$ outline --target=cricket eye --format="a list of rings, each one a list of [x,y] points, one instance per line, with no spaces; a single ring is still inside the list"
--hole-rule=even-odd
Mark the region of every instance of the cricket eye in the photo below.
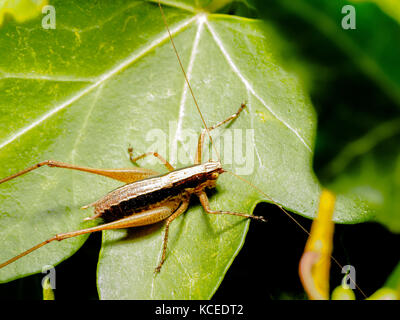
[[[215,180],[219,177],[219,173],[216,172],[212,173],[211,178],[211,179]]]

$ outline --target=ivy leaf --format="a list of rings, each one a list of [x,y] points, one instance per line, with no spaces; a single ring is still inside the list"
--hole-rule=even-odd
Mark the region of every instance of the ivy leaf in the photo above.
[[[327,0],[306,0],[292,1],[288,0],[274,1],[267,6],[262,1],[252,0],[260,8],[264,7],[263,11],[268,11],[268,6],[278,6],[286,16],[292,15],[303,20],[315,30],[315,34],[320,33],[324,35],[327,41],[333,44],[348,57],[351,62],[356,66],[382,90],[393,101],[400,107],[400,72],[398,58],[400,53],[399,36],[400,27],[398,18],[398,14],[395,10],[398,5],[389,1],[357,0],[350,1],[344,0],[331,1]],[[341,9],[350,3],[355,9],[356,29],[343,29],[341,21],[346,15]],[[320,47],[320,43],[314,42],[316,51]],[[385,50],[389,46],[392,50]]]
[[[387,287],[397,290],[399,297],[400,295],[400,264],[398,264],[395,268],[385,284],[385,287]]]
[[[370,2],[374,3],[384,12],[389,16],[393,17],[398,22],[400,23],[400,5],[397,1],[389,0],[379,0],[381,1],[375,0],[351,0],[356,3],[359,2],[366,2],[366,3]]]
[[[330,187],[334,190],[338,190],[349,197],[355,197],[363,199],[367,202],[369,207],[374,213],[374,220],[379,222],[395,233],[400,233],[400,209],[398,201],[400,193],[400,151],[398,141],[400,133],[400,117],[380,124],[365,135],[348,144],[326,167],[326,171],[334,176],[339,172],[341,173],[330,183]]]
[[[9,23],[0,29],[0,55],[0,177],[6,176],[45,159],[53,159],[85,166],[109,168],[132,167],[126,150],[132,145],[137,154],[156,150],[178,168],[193,163],[196,139],[202,128],[202,123],[190,96],[156,4],[140,1],[127,3],[117,1],[100,5],[77,2],[67,4],[55,1],[58,27],[54,30],[42,29],[39,19],[20,25]],[[258,202],[272,200],[293,212],[312,218],[316,212],[321,188],[312,171],[312,163],[316,118],[308,97],[296,75],[286,69],[280,57],[285,44],[273,28],[264,22],[231,16],[191,11],[186,0],[164,8],[175,42],[207,124],[212,125],[234,113],[243,101],[247,101],[247,110],[232,124],[215,133],[214,142],[220,137],[222,162],[224,167],[241,175],[262,190],[268,198],[235,177],[225,174],[221,176],[215,192],[210,194],[211,208],[250,213]],[[98,268],[98,288],[101,299],[187,298],[196,299],[211,297],[243,244],[249,222],[230,216],[208,216],[194,200],[189,210],[172,224],[166,261],[159,275],[153,273],[160,257],[163,233],[163,224],[128,230],[104,232]],[[121,184],[106,178],[60,169],[43,168],[0,185],[0,238],[2,242],[0,261],[4,261],[57,233],[85,228],[92,224],[81,220],[93,214],[78,208],[96,200]],[[58,264],[78,250],[88,236],[82,236],[48,245],[0,270],[0,281],[5,282],[41,271],[43,265]],[[369,219],[369,212],[355,201],[339,196],[334,217],[336,222],[353,223]],[[165,168],[149,160],[139,164],[163,172]]]

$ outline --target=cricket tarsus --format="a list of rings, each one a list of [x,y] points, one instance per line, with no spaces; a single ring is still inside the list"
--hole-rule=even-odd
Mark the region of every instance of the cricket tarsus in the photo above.
[[[251,218],[257,220],[264,221],[262,222],[267,222],[267,221],[264,217],[260,216],[255,216],[247,214],[228,211],[226,211],[212,210],[210,207],[208,198],[205,192],[201,191],[198,195],[201,204],[206,212],[210,214],[225,214],[238,216],[246,218]]]
[[[208,128],[204,129],[199,137],[196,155],[195,159],[195,163],[201,163],[201,155],[202,149],[204,142],[204,137],[205,133],[209,133],[213,130],[230,121],[231,121],[235,120],[246,107],[246,103],[242,103],[240,107],[237,112],[233,114],[226,119]]]

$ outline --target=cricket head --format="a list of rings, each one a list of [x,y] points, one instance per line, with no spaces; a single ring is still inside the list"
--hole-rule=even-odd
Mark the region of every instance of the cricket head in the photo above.
[[[216,181],[221,173],[225,172],[220,161],[219,161],[210,160],[203,164],[204,166],[204,172],[206,172],[207,176],[207,178],[206,187],[211,188],[215,188],[216,184]]]

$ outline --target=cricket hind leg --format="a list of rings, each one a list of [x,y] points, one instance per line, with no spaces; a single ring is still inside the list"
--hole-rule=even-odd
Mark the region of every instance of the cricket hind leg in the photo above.
[[[126,183],[130,183],[147,178],[153,176],[158,175],[158,172],[150,169],[142,168],[118,169],[102,169],[83,167],[52,160],[46,160],[35,165],[27,168],[15,174],[0,180],[0,184],[18,177],[29,172],[44,166],[62,168],[76,170],[86,172],[103,176]],[[86,220],[92,220],[98,218],[102,213],[97,213],[90,217],[83,219]],[[91,206],[93,204],[89,204],[81,208],[85,209]]]
[[[233,114],[224,120],[208,128],[208,131],[211,131],[215,129],[228,122],[232,121],[237,118],[238,118],[240,114],[246,106],[247,105],[243,102],[237,112]],[[195,164],[200,164],[202,159],[202,152],[204,141],[204,137],[207,132],[207,129],[203,129],[203,130],[199,137],[195,159]]]
[[[121,169],[101,169],[85,167],[78,166],[65,163],[59,161],[51,160],[47,160],[36,164],[21,171],[17,173],[7,177],[0,180],[0,184],[18,177],[29,172],[44,166],[62,168],[76,170],[99,175],[103,176],[126,183],[130,183],[158,174],[156,171],[148,169],[143,168]]]
[[[34,251],[47,244],[56,240],[60,241],[77,236],[85,234],[99,231],[134,227],[147,225],[156,223],[165,219],[173,214],[178,205],[174,202],[167,202],[161,206],[139,213],[108,223],[85,229],[58,234],[42,242],[31,248],[8,260],[0,264],[0,269]]]
[[[238,216],[245,218],[249,218],[266,222],[268,221],[263,217],[261,216],[256,216],[243,213],[240,213],[228,211],[213,210],[210,208],[209,201],[207,195],[204,191],[203,191],[196,195],[198,195],[200,202],[206,212],[210,214],[226,214]]]

